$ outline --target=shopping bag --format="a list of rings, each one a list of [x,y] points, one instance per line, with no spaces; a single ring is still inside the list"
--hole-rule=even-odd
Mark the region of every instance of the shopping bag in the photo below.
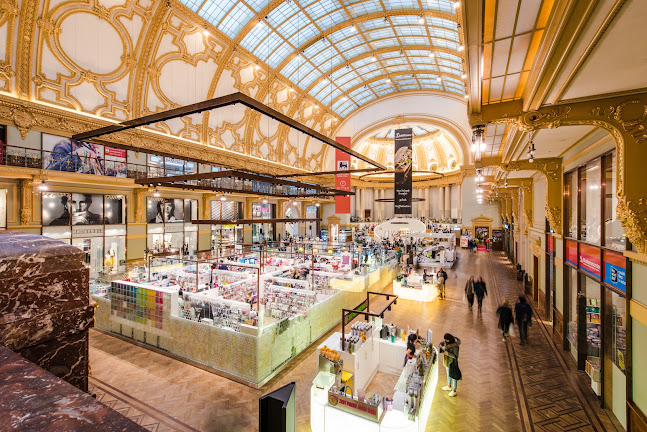
[[[515,335],[514,326],[512,323],[509,327],[509,328],[508,336],[510,337],[514,337]]]

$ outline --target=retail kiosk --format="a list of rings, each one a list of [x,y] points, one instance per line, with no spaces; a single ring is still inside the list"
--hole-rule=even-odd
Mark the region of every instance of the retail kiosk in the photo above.
[[[407,337],[409,333],[392,325],[383,325],[382,317],[397,301],[397,296],[368,292],[365,300],[352,310],[342,310],[342,333],[337,332],[318,347],[318,372],[311,389],[311,427],[314,432],[338,432],[342,430],[379,431],[424,431],[429,416],[438,379],[438,352],[431,342],[431,330],[425,339],[419,338],[422,343],[422,349],[417,351],[417,358],[405,362],[406,344],[402,336]],[[400,376],[391,396],[365,392],[377,371]],[[386,296],[389,301],[382,311],[375,313],[370,312],[369,298],[371,294]],[[352,325],[350,335],[345,335],[346,326],[357,316],[365,316],[366,322],[357,322]]]

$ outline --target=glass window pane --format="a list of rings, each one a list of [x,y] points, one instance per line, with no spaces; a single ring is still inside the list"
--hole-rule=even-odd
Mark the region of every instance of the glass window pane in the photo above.
[[[612,321],[612,355],[613,361],[623,373],[625,370],[626,342],[626,323],[625,298],[614,292],[613,291],[612,296],[613,323]]]
[[[577,340],[578,328],[577,323],[578,319],[577,308],[578,281],[577,274],[577,270],[570,267],[564,267],[568,273],[567,281],[569,292],[569,322],[567,338],[571,346],[571,353],[573,358],[577,360]]]
[[[586,370],[595,382],[600,380],[600,375],[598,372],[601,366],[601,286],[597,282],[590,278],[584,277],[585,284],[586,304],[586,325],[587,353],[587,365]]]
[[[605,157],[605,205],[604,209],[605,233],[605,246],[621,251],[625,249],[625,231],[616,215],[617,200],[616,191],[616,155],[614,151],[613,154]]]
[[[566,177],[565,188],[566,201],[565,199],[566,209],[566,223],[567,235],[568,237],[577,238],[577,190],[577,171],[569,173]]]
[[[599,159],[589,163],[580,170],[581,182],[581,192],[580,197],[581,201],[580,208],[581,214],[580,218],[581,224],[581,240],[595,244],[600,244],[601,240],[601,160]]]

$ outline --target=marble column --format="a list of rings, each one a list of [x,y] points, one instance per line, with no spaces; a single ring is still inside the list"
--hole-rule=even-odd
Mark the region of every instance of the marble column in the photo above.
[[[445,189],[445,218],[451,218],[451,186],[447,186]]]

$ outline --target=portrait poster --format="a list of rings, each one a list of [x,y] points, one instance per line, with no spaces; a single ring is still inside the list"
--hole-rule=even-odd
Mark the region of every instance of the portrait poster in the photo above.
[[[164,223],[164,199],[162,198],[149,197],[147,200],[147,214],[146,218],[149,223]]]
[[[164,222],[167,223],[183,222],[184,200],[180,199],[164,199]]]
[[[69,226],[71,223],[71,211],[72,199],[71,194],[63,193],[44,193],[42,196],[42,226]]]
[[[105,198],[105,223],[110,225],[125,224],[125,196],[117,195],[106,195]]]
[[[104,146],[105,160],[105,174],[109,176],[119,177],[126,178],[127,174],[127,164],[126,166],[127,158],[127,151],[124,149],[116,148],[108,146]]]
[[[394,187],[395,191],[394,198],[394,214],[399,215],[412,215],[412,177],[413,173],[412,130],[410,127],[405,129],[396,129],[395,133],[394,150],[394,168],[395,172],[394,179]]]
[[[72,196],[72,225],[100,225],[104,224],[104,218],[103,195],[81,194],[75,192]]]

